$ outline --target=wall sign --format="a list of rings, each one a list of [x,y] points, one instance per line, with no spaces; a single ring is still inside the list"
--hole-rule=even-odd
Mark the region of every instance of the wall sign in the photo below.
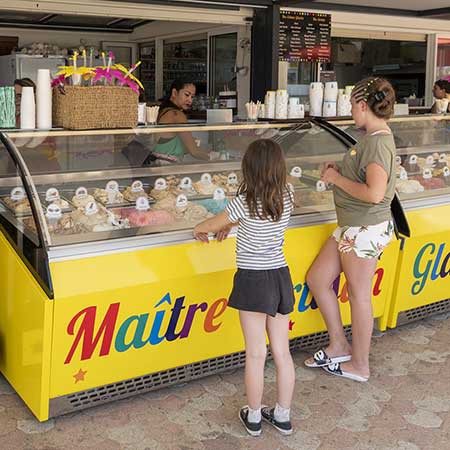
[[[279,59],[280,61],[297,62],[330,62],[331,52],[331,15],[329,14],[292,11],[282,11],[280,13]]]

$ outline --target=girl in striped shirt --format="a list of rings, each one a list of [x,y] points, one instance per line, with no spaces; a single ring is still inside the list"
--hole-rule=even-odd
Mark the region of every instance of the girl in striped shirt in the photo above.
[[[294,298],[291,277],[283,252],[284,236],[293,207],[293,196],[286,183],[286,166],[283,151],[273,140],[261,139],[250,144],[242,160],[242,170],[243,180],[236,196],[227,206],[225,211],[197,225],[194,230],[195,239],[208,243],[208,233],[215,233],[219,241],[224,239],[233,225],[238,226],[236,253],[238,269],[234,277],[233,289],[227,305],[238,310],[246,348],[245,382],[248,404],[240,409],[239,417],[250,436],[261,435],[261,420],[268,422],[283,434],[291,434],[290,407],[295,381],[295,371],[289,348],[288,332],[289,328],[289,313],[293,311]],[[262,407],[262,401],[266,352],[266,331],[277,370],[277,402],[275,407]]]

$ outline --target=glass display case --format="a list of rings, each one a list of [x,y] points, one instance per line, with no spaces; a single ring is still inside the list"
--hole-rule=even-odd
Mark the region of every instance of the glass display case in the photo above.
[[[417,204],[417,200],[424,199],[429,206],[448,203],[450,191],[450,136],[449,119],[445,116],[425,115],[421,117],[402,117],[390,119],[389,125],[393,132],[397,150],[397,180],[396,187],[401,199],[405,201],[405,205],[413,207]],[[357,140],[362,136],[362,131],[357,129],[352,122],[336,121],[334,124]]]
[[[341,160],[346,150],[360,134],[350,122],[336,122],[337,128],[324,120],[305,120],[294,124],[272,123],[140,128],[132,130],[10,132],[2,135],[0,193],[0,220],[6,232],[19,246],[19,250],[46,287],[51,287],[45,260],[55,255],[59,257],[79,252],[112,251],[131,245],[166,245],[192,239],[192,230],[195,224],[223,210],[228,202],[237,192],[241,179],[240,166],[242,156],[250,142],[260,138],[276,139],[285,151],[289,182],[294,190],[295,206],[291,226],[321,223],[335,219],[332,190],[320,180],[320,169],[324,162]],[[450,160],[449,134],[446,119],[437,117],[425,119],[394,120],[392,125],[398,148],[398,189],[403,199],[447,201],[450,191],[450,172],[447,165]],[[188,142],[195,142],[196,152],[188,152]]]

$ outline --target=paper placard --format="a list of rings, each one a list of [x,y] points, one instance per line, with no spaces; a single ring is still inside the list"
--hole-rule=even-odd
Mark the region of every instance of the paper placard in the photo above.
[[[136,204],[135,209],[139,211],[146,211],[150,209],[150,205],[147,197],[141,196],[136,199]]]
[[[19,201],[23,200],[26,196],[26,193],[23,187],[17,187],[13,188],[10,194],[11,199],[14,201]]]
[[[186,208],[188,205],[188,200],[186,196],[187,195],[181,194],[177,196],[176,201],[176,208]]]
[[[326,191],[326,183],[324,181],[320,180],[318,180],[316,184],[316,191],[318,192],[322,192]]]
[[[93,202],[88,202],[85,207],[85,209],[84,211],[87,216],[93,215],[98,213],[98,208],[97,203],[92,201]]]
[[[446,166],[446,167],[443,168],[443,175],[446,177],[450,176],[450,168]]]
[[[402,161],[400,156],[396,156],[395,158],[395,162],[397,166],[400,166]]]
[[[79,199],[85,198],[88,196],[88,192],[86,188],[84,187],[78,187],[75,192],[75,196]]]
[[[142,181],[138,180],[135,180],[131,185],[131,191],[135,193],[138,192],[144,191],[143,185]]]
[[[218,188],[214,190],[213,197],[214,200],[219,201],[224,200],[226,196],[224,191],[222,188]]]
[[[418,159],[417,155],[411,155],[409,159],[409,163],[412,164],[417,164],[417,159]]]
[[[430,166],[434,164],[434,157],[432,155],[428,155],[430,156],[427,156],[426,161],[426,165],[429,165]]]
[[[291,169],[290,174],[292,177],[301,178],[302,176],[302,169],[298,166],[296,166]]]
[[[439,162],[442,163],[446,163],[447,161],[447,155],[444,153],[443,153],[439,155]]]
[[[200,180],[202,184],[207,185],[213,184],[212,183],[212,178],[210,174],[208,173],[203,173]]]
[[[56,188],[52,187],[53,188],[49,188],[46,192],[46,194],[45,198],[47,202],[51,202],[56,201],[60,199],[59,191]]]
[[[191,189],[192,187],[192,179],[189,177],[185,177],[181,179],[180,185],[181,189]]]
[[[113,180],[110,180],[106,185],[106,189],[104,189],[108,192],[114,193],[119,192],[119,185],[117,181]]]
[[[408,179],[408,175],[406,170],[402,168],[400,171],[399,176],[400,180],[406,180]]]
[[[163,178],[158,178],[155,182],[154,187],[155,189],[160,191],[167,190],[167,181]]]
[[[237,174],[233,172],[234,173],[230,173],[227,178],[227,183],[230,185],[237,185],[239,184]]]
[[[432,174],[432,170],[429,168],[425,168],[423,171],[423,178],[426,179],[431,179],[433,175]]]
[[[50,204],[47,208],[46,213],[46,217],[49,219],[60,219],[62,216],[62,211],[60,207],[58,205],[54,204]]]

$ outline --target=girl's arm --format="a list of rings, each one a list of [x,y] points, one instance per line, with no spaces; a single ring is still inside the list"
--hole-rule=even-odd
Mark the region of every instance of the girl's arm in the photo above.
[[[355,182],[343,176],[333,168],[329,168],[322,174],[322,180],[335,185],[353,197],[366,202],[376,204],[382,201],[386,192],[388,179],[388,175],[383,167],[376,163],[371,163],[367,165],[366,172],[366,183],[361,183]]]
[[[225,239],[232,226],[234,225],[230,220],[227,213],[224,211],[217,215],[200,223],[195,226],[194,231],[194,236],[197,240],[208,243],[209,242],[208,233],[221,234],[217,237],[221,240]]]

